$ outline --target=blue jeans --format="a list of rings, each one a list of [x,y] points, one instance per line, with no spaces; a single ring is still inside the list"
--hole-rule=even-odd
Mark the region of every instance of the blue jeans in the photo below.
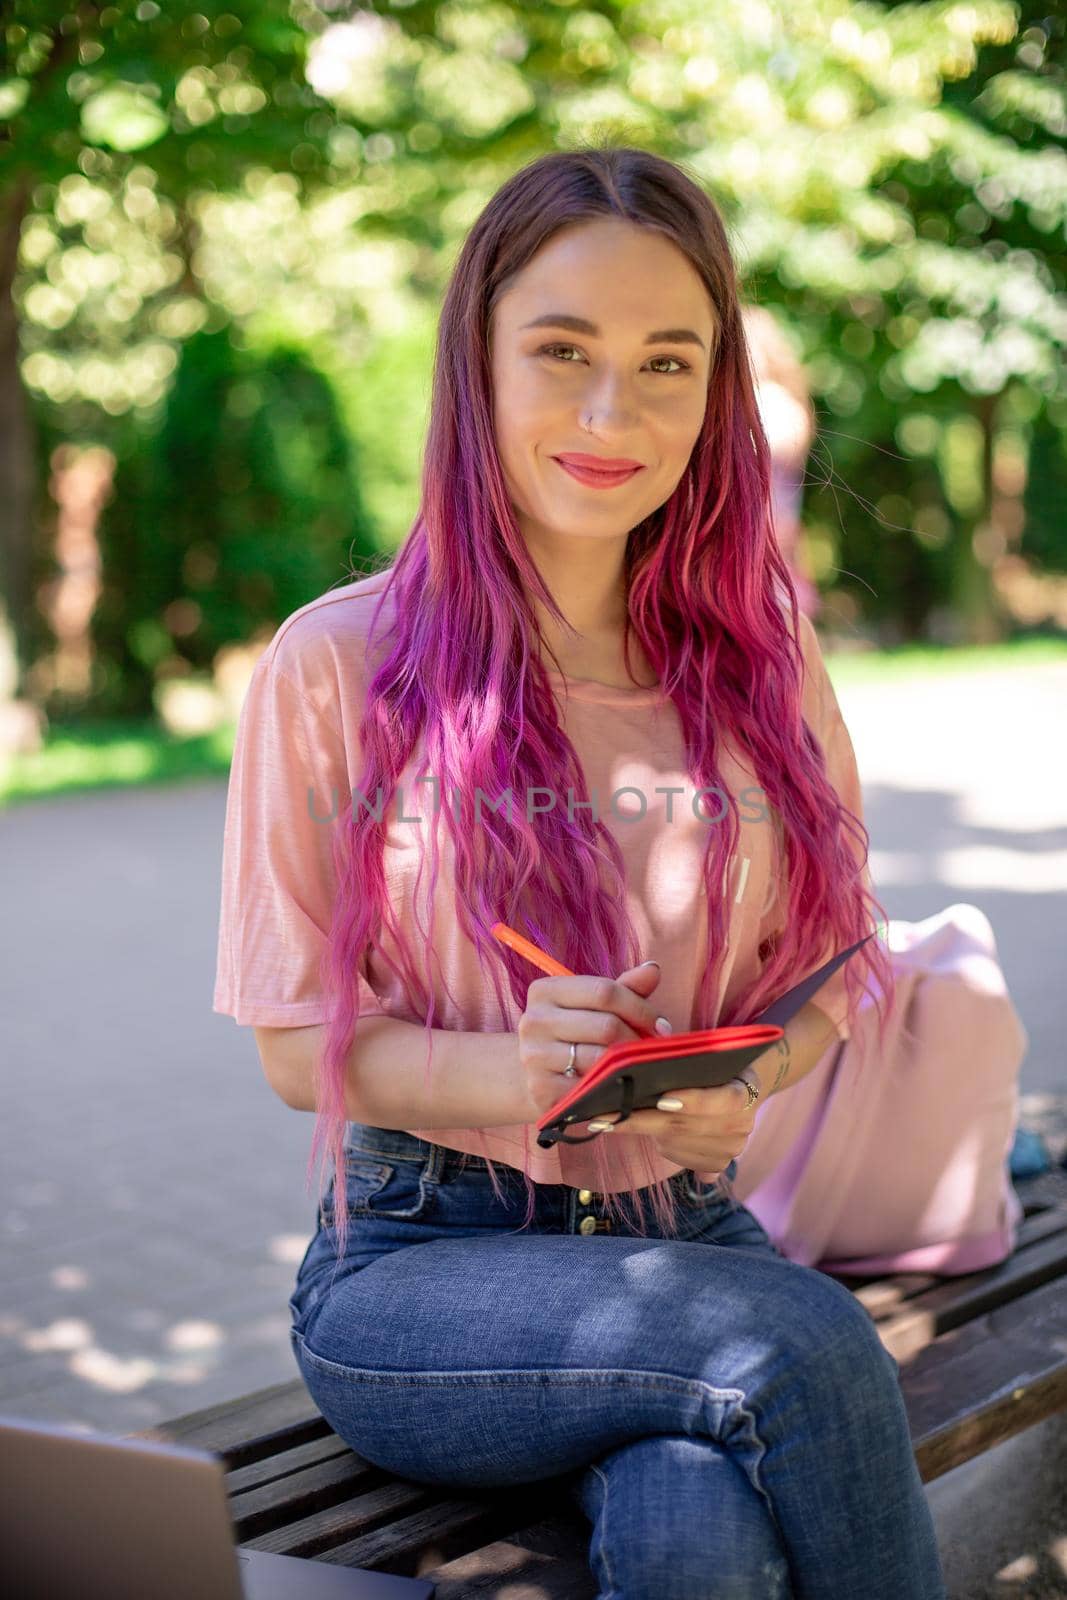
[[[449,1487],[490,1487],[557,1478],[591,1524],[590,1563],[602,1600],[946,1600],[934,1528],[914,1457],[895,1359],[886,1351],[866,1310],[844,1284],[782,1256],[753,1214],[686,1170],[671,1180],[684,1217],[678,1240],[662,1239],[649,1207],[644,1238],[622,1231],[581,1231],[581,1219],[601,1217],[595,1192],[539,1184],[533,1224],[520,1232],[526,1195],[521,1174],[496,1164],[506,1201],[496,1199],[485,1162],[401,1132],[350,1123],[346,1176],[349,1237],[346,1255],[337,1266],[332,1182],[290,1300],[293,1354],[310,1394],[333,1430],[360,1456],[405,1479]]]

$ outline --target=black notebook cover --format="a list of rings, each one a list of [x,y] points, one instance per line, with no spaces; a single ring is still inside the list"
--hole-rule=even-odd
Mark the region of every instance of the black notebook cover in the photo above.
[[[728,1082],[783,1035],[784,1026],[838,968],[875,935],[871,933],[839,953],[766,1008],[752,1023],[621,1042],[608,1048],[592,1070],[583,1078],[575,1081],[566,1094],[538,1120],[538,1145],[544,1149],[559,1141],[576,1145],[600,1136],[596,1133],[573,1137],[565,1131],[571,1124],[610,1116],[623,1123],[633,1111],[654,1108],[659,1098],[670,1091],[719,1086]]]

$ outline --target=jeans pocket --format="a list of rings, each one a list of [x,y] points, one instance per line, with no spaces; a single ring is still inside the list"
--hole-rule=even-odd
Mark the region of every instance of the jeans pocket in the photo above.
[[[345,1204],[348,1218],[374,1218],[414,1221],[422,1218],[430,1203],[435,1186],[427,1177],[427,1162],[403,1160],[392,1162],[381,1160],[372,1153],[349,1149],[345,1153]],[[333,1228],[336,1218],[336,1185],[331,1183],[320,1205],[320,1221],[324,1227]]]

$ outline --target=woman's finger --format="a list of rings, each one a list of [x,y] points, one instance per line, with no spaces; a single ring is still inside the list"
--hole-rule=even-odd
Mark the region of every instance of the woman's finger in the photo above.
[[[609,1127],[613,1131],[635,1135],[662,1135],[671,1128],[680,1126],[682,1113],[661,1112],[657,1110],[642,1110],[633,1113],[623,1122],[619,1123],[617,1119],[618,1114],[613,1112],[593,1119],[589,1125],[590,1131],[607,1131]]]

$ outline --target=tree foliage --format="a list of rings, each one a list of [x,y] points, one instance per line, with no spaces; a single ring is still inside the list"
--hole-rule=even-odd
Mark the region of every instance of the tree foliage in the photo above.
[[[157,425],[187,340],[225,328],[252,347],[300,346],[342,392],[368,374],[348,418],[392,416],[399,452],[364,462],[369,509],[388,506],[387,545],[406,531],[398,507],[412,508],[425,395],[389,386],[389,341],[429,324],[463,236],[486,199],[514,168],[547,148],[611,141],[640,144],[680,161],[713,195],[726,215],[749,298],[773,309],[807,368],[820,421],[805,509],[818,576],[843,626],[865,621],[906,635],[958,616],[978,633],[998,625],[995,579],[1006,550],[1027,549],[1000,485],[1024,479],[1035,429],[1046,457],[1062,458],[1067,419],[1062,362],[1067,171],[1063,15],[1027,0],[931,0],[926,5],[847,0],[614,0],[521,7],[495,0],[345,6],[260,0],[122,0],[111,6],[11,0],[6,26],[7,66],[0,78],[0,203],[23,209],[15,289],[22,375],[38,415],[73,438]],[[1063,533],[1033,481],[1025,490],[1043,559],[1063,564]]]

